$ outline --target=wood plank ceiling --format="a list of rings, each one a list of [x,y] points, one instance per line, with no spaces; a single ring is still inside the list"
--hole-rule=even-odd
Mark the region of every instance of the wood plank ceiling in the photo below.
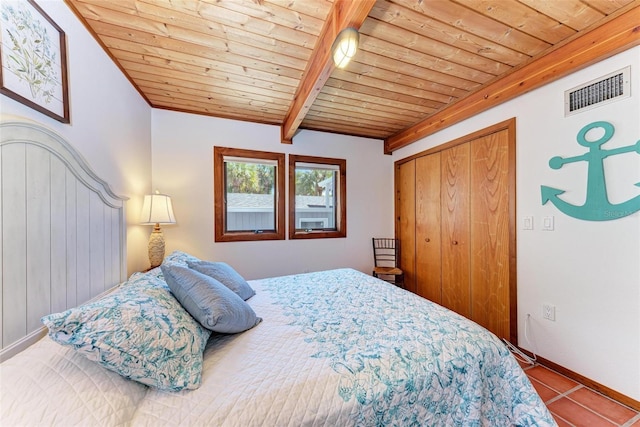
[[[390,152],[469,116],[627,48],[640,44],[640,0],[199,0],[65,0],[152,107],[283,126],[283,141],[289,141],[298,128],[385,139],[385,152]],[[347,26],[359,27],[360,41],[357,56],[342,70],[334,68],[328,52],[338,30]]]

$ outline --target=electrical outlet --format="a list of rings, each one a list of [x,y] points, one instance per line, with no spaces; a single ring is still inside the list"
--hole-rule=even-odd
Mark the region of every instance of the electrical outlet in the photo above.
[[[555,321],[555,306],[548,304],[543,304],[543,318],[551,321]]]

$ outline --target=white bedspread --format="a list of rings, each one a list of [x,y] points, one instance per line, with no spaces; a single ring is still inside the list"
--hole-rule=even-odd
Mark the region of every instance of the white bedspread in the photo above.
[[[132,417],[138,405],[148,391],[147,386],[126,379],[97,365],[69,348],[61,346],[45,336],[34,345],[0,365],[0,425],[5,426],[46,426],[50,425],[81,426],[125,426]]]
[[[205,352],[202,384],[199,389],[174,393],[158,391],[124,379],[56,344],[46,338],[0,366],[3,425],[33,425],[232,426],[372,426],[376,425],[475,426],[551,426],[556,425],[514,358],[496,337],[473,323],[443,308],[379,280],[350,269],[250,281],[257,294],[247,301],[264,320],[251,330],[235,335],[212,335]]]
[[[496,337],[463,317],[405,291],[351,269],[322,272],[251,281],[258,294],[248,301],[264,320],[260,325],[242,334],[231,336],[213,335],[206,350],[202,386],[199,390],[170,393],[151,390],[134,415],[133,425],[289,426],[414,425],[437,426],[547,426],[556,424],[514,358]]]
[[[191,392],[166,393],[150,389],[148,398],[141,403],[134,418],[134,425],[160,426],[165,425],[260,426],[344,425],[356,408],[355,402],[345,402],[336,391],[341,377],[332,370],[328,359],[311,357],[317,350],[315,346],[305,341],[305,332],[291,325],[292,319],[284,315],[281,307],[275,304],[269,294],[263,289],[261,281],[251,281],[251,285],[258,293],[247,301],[264,320],[257,327],[238,335],[215,335],[210,339],[205,353],[202,384],[199,389]]]

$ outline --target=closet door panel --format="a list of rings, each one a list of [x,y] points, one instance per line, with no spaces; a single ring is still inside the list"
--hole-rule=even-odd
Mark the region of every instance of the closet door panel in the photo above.
[[[469,258],[470,211],[469,204],[469,171],[470,145],[466,143],[441,151],[441,166],[442,260],[442,305],[466,317],[471,317],[471,304]]]
[[[397,190],[396,199],[398,216],[396,220],[396,235],[399,240],[400,250],[400,267],[404,273],[404,288],[412,292],[416,293],[415,266],[415,261],[416,257],[415,248],[415,159],[399,166],[396,171],[396,179],[399,184]]]
[[[442,304],[441,281],[441,208],[440,195],[441,183],[441,156],[439,152],[416,159],[416,260],[416,293],[421,296],[439,304]]]
[[[471,283],[472,319],[502,338],[509,338],[510,327],[509,264],[509,161],[508,132],[504,130],[475,140],[472,145],[471,168],[471,186],[474,190],[470,194],[471,218]]]

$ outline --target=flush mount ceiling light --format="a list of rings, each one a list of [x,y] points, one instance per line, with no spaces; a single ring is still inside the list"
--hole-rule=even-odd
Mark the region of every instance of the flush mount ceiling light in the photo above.
[[[350,27],[342,30],[338,35],[332,47],[334,64],[339,68],[344,68],[348,63],[356,54],[359,38],[359,32],[354,28]]]

